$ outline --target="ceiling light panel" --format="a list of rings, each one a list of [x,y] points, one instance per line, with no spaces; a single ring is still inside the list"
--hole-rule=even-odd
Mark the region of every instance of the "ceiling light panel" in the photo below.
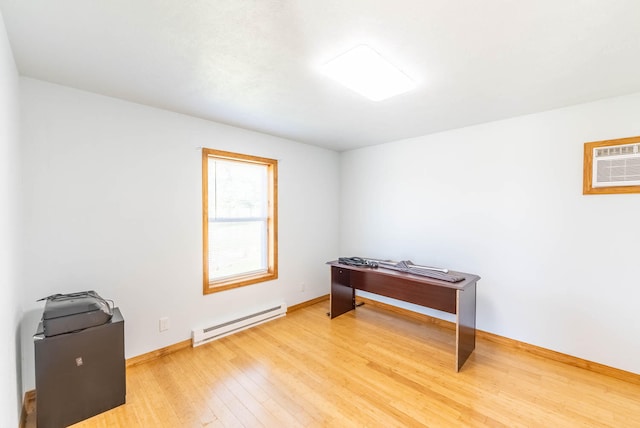
[[[397,68],[370,47],[366,45],[360,45],[327,62],[322,68],[322,72],[333,79],[350,89],[374,101],[380,101],[408,91],[416,87],[416,83],[403,72]]]

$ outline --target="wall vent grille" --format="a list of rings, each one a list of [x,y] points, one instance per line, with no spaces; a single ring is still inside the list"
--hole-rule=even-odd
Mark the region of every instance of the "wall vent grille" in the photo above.
[[[629,186],[640,185],[640,144],[629,144],[624,145],[594,148],[593,159],[593,187]]]

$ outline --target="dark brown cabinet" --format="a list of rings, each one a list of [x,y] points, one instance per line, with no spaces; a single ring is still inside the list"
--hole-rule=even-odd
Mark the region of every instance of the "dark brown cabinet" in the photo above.
[[[126,388],[124,348],[124,320],[118,308],[114,308],[112,319],[105,324],[70,333],[45,338],[41,322],[34,337],[36,376],[36,394],[37,424],[38,428],[54,428],[65,427],[125,403]]]

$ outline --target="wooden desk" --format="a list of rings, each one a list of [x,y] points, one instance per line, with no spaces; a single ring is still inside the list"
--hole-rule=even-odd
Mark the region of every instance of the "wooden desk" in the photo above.
[[[474,274],[460,273],[465,277],[464,281],[453,283],[383,268],[369,268],[344,265],[335,261],[327,263],[331,265],[331,286],[330,315],[332,319],[355,308],[355,289],[361,290],[439,310],[456,315],[456,372],[460,369],[475,347],[476,301],[476,284],[480,277]]]

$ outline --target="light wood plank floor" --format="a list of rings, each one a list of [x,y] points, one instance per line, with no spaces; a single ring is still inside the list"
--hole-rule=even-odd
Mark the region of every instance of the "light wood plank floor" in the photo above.
[[[185,349],[127,370],[127,404],[78,424],[73,427],[364,427],[640,427],[640,385],[549,360],[505,345],[479,340],[475,351],[459,373],[454,372],[454,332],[449,329],[368,305],[332,320],[327,318],[328,302],[322,302],[289,314],[285,317],[194,349]]]

